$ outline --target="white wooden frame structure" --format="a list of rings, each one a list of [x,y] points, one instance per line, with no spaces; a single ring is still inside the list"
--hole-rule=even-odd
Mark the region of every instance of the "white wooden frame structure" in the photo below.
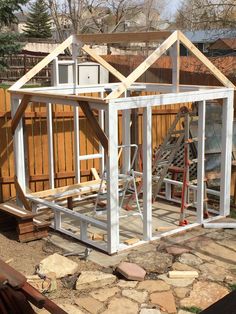
[[[229,214],[230,206],[230,187],[233,111],[234,86],[193,44],[179,31],[172,32],[128,33],[117,34],[79,35],[72,35],[13,85],[9,90],[11,94],[12,118],[12,130],[14,137],[15,170],[20,184],[28,199],[36,203],[45,205],[54,210],[55,214],[54,228],[87,243],[95,246],[111,254],[115,253],[128,247],[119,241],[119,225],[118,168],[117,154],[118,140],[118,110],[122,112],[123,144],[130,144],[130,110],[136,108],[143,108],[143,215],[143,240],[138,243],[158,238],[152,235],[152,138],[152,107],[156,106],[192,102],[199,102],[198,149],[198,169],[197,186],[190,187],[197,193],[197,212],[196,223],[167,232],[164,232],[161,236],[169,235],[210,221]],[[80,160],[91,158],[101,158],[101,170],[106,159],[108,202],[107,221],[104,222],[69,209],[54,202],[47,201],[27,192],[27,185],[25,171],[24,140],[22,118],[27,105],[31,100],[47,104],[47,110],[49,145],[49,167],[50,187],[54,189],[54,176],[52,126],[52,104],[60,104],[74,106],[75,154],[75,164],[76,180],[80,183]],[[205,120],[206,100],[223,99],[221,177],[220,192],[207,190],[208,192],[220,196],[220,211],[214,218],[204,219],[203,214],[204,182],[204,162]],[[129,76],[125,77],[91,49],[88,44],[114,43],[125,42],[152,42],[159,41],[164,38],[163,43],[142,62]],[[223,85],[215,87],[204,86],[180,85],[179,80],[180,62],[179,53],[180,42],[186,47],[198,58]],[[114,75],[121,82],[106,85],[78,86],[77,81],[77,57],[81,50],[85,52]],[[170,50],[172,60],[172,84],[134,83],[166,50]],[[99,154],[87,156],[80,156],[79,141],[78,107],[83,110],[95,132],[101,144]],[[61,85],[58,81],[58,63],[57,56],[70,47],[72,52],[72,62],[74,66],[73,85]],[[54,86],[38,88],[22,88],[31,78],[52,61],[54,62]],[[87,229],[90,224],[107,231],[107,242],[101,244],[88,239]],[[61,220],[61,214],[78,219],[80,223],[80,235],[75,235],[62,227]],[[144,90],[148,92],[157,92],[160,94],[153,95],[129,97],[129,91]],[[172,184],[181,186],[181,182],[165,179],[166,187],[166,198],[171,199],[169,191]],[[128,169],[128,165],[130,158],[130,151],[125,150],[123,167]],[[100,97],[81,96],[82,93],[90,93],[92,92],[100,93]],[[100,126],[96,121],[93,114],[93,109],[98,110]],[[106,90],[112,91],[107,95]]]

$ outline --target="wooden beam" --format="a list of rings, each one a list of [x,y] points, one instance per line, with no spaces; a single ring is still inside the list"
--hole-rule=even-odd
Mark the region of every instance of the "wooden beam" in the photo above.
[[[92,49],[90,49],[88,45],[84,45],[82,48],[82,50],[86,52],[88,54],[96,61],[106,69],[118,79],[121,81],[125,79],[125,76],[124,76],[111,65],[100,56],[95,53]]]
[[[72,44],[73,40],[73,36],[71,36],[68,38],[56,48],[47,56],[36,65],[21,78],[14,84],[8,89],[10,90],[18,90],[40,71],[46,66],[56,57]]]
[[[26,210],[28,210],[30,212],[32,211],[31,207],[28,201],[25,196],[23,191],[20,185],[16,176],[14,178],[14,183],[16,190],[17,196],[22,203]]]
[[[14,135],[16,129],[26,109],[29,102],[30,102],[31,96],[29,95],[24,95],[18,108],[12,120],[11,125],[12,134]]]
[[[140,32],[134,33],[136,32],[126,33],[109,33],[103,34],[105,33],[97,34],[82,34],[76,35],[77,40],[80,41],[85,44],[92,44],[113,43],[118,43],[122,42],[126,43],[133,42],[153,42],[165,39],[169,37],[172,33],[173,32],[167,31],[161,31],[157,32]]]
[[[107,101],[109,99],[117,98],[143,74],[150,66],[168,50],[177,40],[177,31],[176,31],[166,40],[145,60],[124,80],[122,82],[115,90],[106,97]]]
[[[182,32],[178,31],[178,37],[181,43],[195,55],[210,71],[225,87],[234,88],[235,88],[235,86],[214,64],[197,49],[194,45]]]
[[[80,101],[79,100],[79,104],[81,109],[87,118],[89,122],[91,127],[93,130],[96,136],[96,137],[101,143],[104,148],[105,151],[108,155],[108,139],[106,135],[100,126],[90,107],[88,102]]]
[[[87,101],[91,102],[98,103],[106,104],[106,102],[102,99],[98,97],[87,96],[75,95],[70,95],[72,94],[67,95],[57,94],[56,92],[54,93],[53,91],[49,92],[38,91],[16,90],[18,91],[8,91],[13,95],[17,95],[15,96],[24,95],[30,95],[31,97],[35,96],[39,96],[40,97],[45,98],[45,102],[47,102],[48,98],[53,97],[52,101],[53,100],[68,100],[83,101]]]

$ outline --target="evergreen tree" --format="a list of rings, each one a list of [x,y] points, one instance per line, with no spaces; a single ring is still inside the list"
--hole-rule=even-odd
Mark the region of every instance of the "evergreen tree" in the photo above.
[[[36,0],[35,2],[31,4],[26,24],[24,31],[24,33],[26,37],[37,38],[50,38],[52,34],[51,33],[51,26],[50,24],[51,20],[46,3],[42,0]]]
[[[22,11],[22,10],[21,6],[27,3],[28,0],[0,0],[0,69],[2,69],[7,66],[7,64],[5,60],[5,57],[9,55],[14,54],[20,51],[22,47],[22,45],[20,42],[20,38],[19,34],[13,33],[5,29],[5,27],[17,22],[17,17],[16,19],[15,13],[18,11]]]

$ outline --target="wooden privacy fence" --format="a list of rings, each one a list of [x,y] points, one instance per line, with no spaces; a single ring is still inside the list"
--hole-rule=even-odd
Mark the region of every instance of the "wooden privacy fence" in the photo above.
[[[33,191],[38,191],[49,188],[48,153],[47,119],[46,108],[45,104],[37,103],[33,103],[29,105],[25,114],[24,123],[26,142],[26,155],[28,167],[27,171],[29,180],[29,188]],[[69,106],[53,105],[54,154],[55,162],[54,166],[56,186],[61,186],[73,184],[75,179],[74,164],[74,142],[73,109]],[[0,149],[0,202],[5,201],[10,198],[15,196],[14,181],[14,174],[13,141],[12,142],[11,127],[10,100],[8,92],[4,89],[0,89],[0,130],[1,134]],[[173,120],[181,105],[172,105],[168,106],[163,106],[153,109],[153,147],[158,146],[163,140]],[[98,141],[93,137],[93,132],[82,113],[80,113],[80,155],[98,153]],[[85,160],[81,161],[81,176],[83,181],[87,180],[91,177],[90,170],[93,167],[99,168],[99,159],[94,160]],[[142,126],[142,111],[139,114],[139,123],[140,127],[139,142],[141,142]],[[121,114],[119,117],[119,141],[122,139]]]

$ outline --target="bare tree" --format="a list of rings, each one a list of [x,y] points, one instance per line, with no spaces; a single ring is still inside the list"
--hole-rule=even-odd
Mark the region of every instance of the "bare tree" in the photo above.
[[[176,26],[181,29],[195,30],[204,29],[210,29],[233,28],[236,26],[236,0],[184,0],[181,5],[177,13],[175,18]]]

